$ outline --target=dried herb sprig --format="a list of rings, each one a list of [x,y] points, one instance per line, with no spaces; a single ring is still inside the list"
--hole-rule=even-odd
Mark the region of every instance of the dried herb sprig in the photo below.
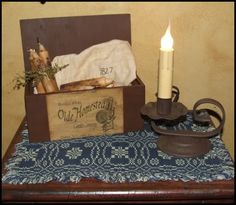
[[[29,84],[32,84],[33,88],[34,87],[40,82],[41,82],[44,77],[46,77],[50,79],[54,79],[54,75],[59,71],[60,71],[68,66],[70,64],[67,64],[63,66],[59,66],[56,64],[53,66],[47,66],[43,68],[38,70],[34,70],[26,71],[25,70],[24,75],[17,74],[17,75],[13,80],[12,82],[14,83],[13,89],[17,89],[18,90],[22,87],[24,87]]]

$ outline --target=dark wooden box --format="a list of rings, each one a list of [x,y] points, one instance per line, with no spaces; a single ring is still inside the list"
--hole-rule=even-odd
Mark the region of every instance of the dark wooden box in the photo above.
[[[42,94],[33,94],[33,90],[31,86],[25,87],[25,106],[30,142],[37,142],[55,140],[77,137],[97,135],[121,133],[143,129],[143,119],[141,118],[140,111],[141,106],[145,104],[145,86],[137,75],[137,79],[133,82],[131,86],[125,86],[114,88],[97,89],[88,91],[76,91],[70,92],[66,91],[62,92]],[[56,56],[74,53],[79,53],[85,49],[93,45],[114,39],[127,40],[131,45],[131,37],[130,14],[119,14],[115,15],[82,16],[76,17],[64,17],[20,20],[21,34],[25,69],[30,70],[27,48],[35,48],[37,36],[40,41],[46,46],[52,59]],[[113,112],[112,117],[109,113]]]

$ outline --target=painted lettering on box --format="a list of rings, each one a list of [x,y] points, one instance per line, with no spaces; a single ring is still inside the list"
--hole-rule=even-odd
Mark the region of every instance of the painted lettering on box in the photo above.
[[[120,133],[123,132],[123,93],[122,89],[99,89],[98,91],[94,92],[63,93],[50,95],[47,96],[47,104],[48,116],[50,135],[51,140],[63,139],[67,136],[73,138],[75,137],[90,136],[106,134]]]

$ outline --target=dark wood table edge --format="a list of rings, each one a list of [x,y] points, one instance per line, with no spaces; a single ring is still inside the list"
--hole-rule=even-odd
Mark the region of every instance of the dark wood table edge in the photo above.
[[[230,180],[219,180],[211,182],[196,182],[192,181],[188,182],[176,181],[177,182],[169,181],[147,182],[125,183],[108,183],[92,178],[84,178],[78,183],[72,183],[72,182],[65,184],[58,182],[50,182],[43,184],[25,184],[21,185],[7,184],[2,183],[2,200],[5,202],[28,202],[32,201],[39,202],[55,202],[53,201],[62,202],[87,202],[117,202],[119,201],[123,203],[127,202],[142,202],[153,203],[160,202],[160,203],[180,201],[184,203],[195,202],[210,202],[214,203],[218,201],[221,202],[234,202],[234,179]],[[25,117],[21,123],[4,156],[2,162],[2,173],[6,172],[5,165],[7,161],[15,151],[14,145],[21,140],[20,134],[25,125],[26,119]]]

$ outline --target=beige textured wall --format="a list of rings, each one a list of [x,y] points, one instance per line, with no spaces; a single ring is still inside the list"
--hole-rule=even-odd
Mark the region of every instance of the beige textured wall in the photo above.
[[[173,3],[145,2],[127,3],[111,2],[103,3],[99,2],[93,3],[86,2],[72,3],[59,3],[51,2],[43,5],[37,2],[26,3],[2,3],[2,52],[2,95],[3,99],[2,104],[3,108],[2,135],[2,155],[4,154],[25,113],[24,104],[23,90],[17,91],[12,91],[9,83],[17,73],[23,72],[23,58],[21,44],[19,19],[50,17],[73,16],[103,14],[130,13],[132,26],[132,39],[133,51],[136,58],[137,68],[137,72],[146,85],[146,102],[155,100],[154,94],[157,88],[157,65],[161,36],[165,33],[169,17],[171,21],[175,52],[174,83],[180,88],[181,92],[180,101],[185,104],[188,108],[192,108],[193,104],[199,99],[205,97],[210,97],[219,100],[225,108],[227,116],[224,132],[223,139],[233,158],[234,155],[234,120],[233,116],[234,110],[233,92],[234,56],[234,40],[233,36],[234,28],[234,3],[183,3],[179,2]]]

